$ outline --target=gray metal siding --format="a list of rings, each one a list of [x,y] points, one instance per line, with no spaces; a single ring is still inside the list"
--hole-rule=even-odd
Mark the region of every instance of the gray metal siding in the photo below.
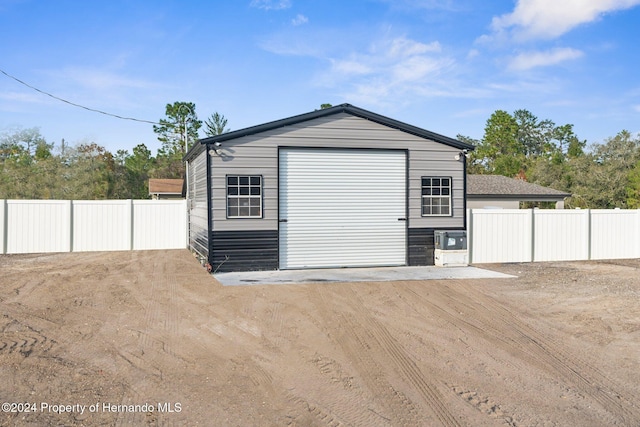
[[[206,150],[189,163],[189,192],[188,196],[189,216],[189,248],[205,258],[208,258],[209,252],[209,234],[207,204],[207,189],[208,183],[207,179],[206,160],[207,153]]]
[[[236,230],[278,230],[278,147],[374,148],[381,149],[409,149],[409,174],[409,228],[452,228],[464,226],[464,215],[463,202],[464,182],[463,163],[454,160],[454,156],[459,153],[458,149],[413,135],[352,115],[342,113],[231,140],[222,142],[222,156],[211,157],[213,224],[213,231]],[[226,174],[263,175],[264,203],[263,219],[226,219],[226,195],[225,178]],[[421,176],[448,176],[453,178],[453,217],[421,217]]]

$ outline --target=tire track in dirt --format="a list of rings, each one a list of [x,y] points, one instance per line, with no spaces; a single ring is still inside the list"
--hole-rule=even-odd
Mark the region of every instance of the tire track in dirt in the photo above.
[[[299,426],[303,427],[309,425],[308,419],[306,419],[306,416],[310,415],[323,424],[329,427],[344,427],[352,425],[339,418],[337,415],[319,405],[292,394],[288,394],[286,399],[304,415],[303,417],[298,416],[291,419],[287,422],[287,426]]]
[[[362,300],[352,288],[345,288],[345,292],[350,293],[350,299],[356,304],[352,304],[358,312],[358,319],[363,319],[367,330],[371,332],[373,337],[381,346],[391,358],[392,362],[396,366],[403,376],[418,392],[443,426],[460,426],[459,422],[449,410],[444,402],[441,394],[435,386],[431,384],[413,359],[407,353],[402,346],[389,332],[382,324],[370,315],[368,311],[363,309],[364,305]]]
[[[178,336],[180,319],[176,310],[176,284],[177,280],[175,275],[167,275],[161,280],[153,280],[151,284],[151,294],[147,306],[145,320],[145,331],[139,331],[140,335],[140,344],[145,348],[160,350],[173,357],[177,357],[171,347],[172,338]],[[166,283],[166,288],[160,285],[160,283]]]
[[[269,319],[271,323],[274,327],[276,333],[273,339],[273,343],[277,349],[282,345],[283,341],[286,337],[283,336],[284,332],[284,320],[282,314],[282,308],[283,304],[280,302],[275,302],[271,307],[271,314]]]
[[[27,297],[38,287],[44,284],[45,280],[42,278],[33,279],[29,280],[25,283],[18,287],[14,289],[15,295],[15,299],[19,298],[23,300]]]
[[[350,372],[337,361],[327,354],[316,352],[310,354],[305,350],[299,349],[300,358],[305,364],[304,370],[298,372],[305,380],[300,384],[297,379],[287,381],[289,386],[278,391],[286,399],[288,407],[285,421],[288,426],[326,425],[335,426],[380,426],[389,425],[389,419],[381,415],[381,408],[374,402],[378,400],[378,395],[373,396],[365,392],[369,387],[361,387],[362,381],[354,381],[354,375]],[[316,326],[323,324],[310,315],[309,320]],[[339,343],[332,336],[328,338],[337,344]],[[313,389],[309,388],[306,384],[314,384]],[[378,389],[383,390],[383,386]]]
[[[491,418],[499,419],[503,421],[506,426],[515,427],[517,426],[511,417],[503,412],[499,404],[495,403],[491,398],[479,395],[477,391],[473,391],[454,385],[455,386],[450,386],[453,392],[470,405],[480,412],[483,413]]]
[[[342,425],[365,426],[374,426],[387,425],[390,420],[379,413],[384,412],[376,402],[378,396],[373,397],[365,392],[368,388],[357,378],[337,361],[328,355],[315,352],[311,354],[301,351],[302,358],[311,369],[305,372],[305,375],[311,383],[317,385],[311,390],[307,387],[302,387],[302,391],[294,392],[297,388],[288,390],[288,395],[296,396],[297,401],[306,401],[302,417],[298,416],[295,421],[303,420],[311,407],[314,413],[329,414],[338,419]],[[300,425],[307,425],[302,421],[300,421]],[[328,419],[323,414],[322,419]]]
[[[56,343],[55,340],[49,338],[39,330],[19,320],[15,317],[5,313],[0,320],[0,355],[5,354],[19,354],[25,358],[34,355],[47,354]]]
[[[175,306],[177,281],[176,276],[172,274],[165,274],[160,266],[154,265],[152,278],[144,277],[149,280],[140,280],[140,287],[148,283],[149,288],[149,295],[141,330],[134,330],[138,335],[138,349],[117,348],[117,352],[121,359],[125,361],[127,368],[119,373],[134,379],[130,384],[138,384],[130,387],[121,400],[121,405],[138,405],[171,400],[172,393],[163,384],[169,379],[164,377],[173,364],[179,363],[180,359],[173,351],[171,343],[179,333],[179,324],[180,320]],[[158,412],[145,413],[133,412],[117,413],[116,426],[133,425],[157,425],[170,426],[174,423],[163,414]]]
[[[375,402],[386,410],[383,414],[372,408],[368,408],[372,423],[362,425],[377,425],[381,423],[403,425],[421,425],[424,421],[419,416],[419,408],[406,395],[395,389],[385,377],[384,370],[370,354],[372,346],[378,347],[378,343],[371,343],[366,328],[357,321],[352,314],[328,307],[327,298],[328,291],[314,285],[309,289],[312,294],[311,299],[317,302],[317,308],[326,325],[331,325],[328,329],[342,332],[331,337],[339,346],[349,360],[353,362],[353,366],[358,373],[364,384],[375,397]],[[353,409],[351,415],[356,417],[357,413]],[[336,296],[336,291],[331,296]]]
[[[576,385],[579,389],[602,405],[605,409],[613,415],[622,416],[626,422],[632,421],[636,425],[640,420],[640,415],[637,410],[633,410],[629,404],[633,399],[628,400],[613,391],[618,388],[613,380],[604,374],[596,367],[577,355],[572,355],[567,352],[552,339],[529,325],[523,322],[504,306],[486,295],[479,304],[487,309],[485,313],[490,314],[484,321],[493,328],[494,333],[498,332],[495,325],[490,323],[496,316],[500,318],[503,324],[511,324],[517,333],[515,343],[535,349],[530,354],[538,359],[543,366],[548,364],[559,372],[570,382]],[[626,400],[626,404],[622,404]]]
[[[497,345],[511,354],[516,354],[518,358],[536,366],[554,376],[559,376],[598,403],[609,415],[625,425],[634,425],[640,423],[640,413],[631,403],[633,399],[623,397],[614,391],[617,388],[615,382],[589,363],[563,349],[560,345],[555,344],[554,340],[522,321],[503,305],[489,296],[475,289],[472,285],[456,282],[454,286],[444,285],[442,295],[446,301],[443,305],[437,304],[412,288],[405,288],[423,306],[427,306],[447,319],[456,327],[468,330]]]

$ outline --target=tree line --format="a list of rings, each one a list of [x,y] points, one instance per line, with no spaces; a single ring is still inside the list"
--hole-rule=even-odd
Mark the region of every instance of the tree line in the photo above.
[[[190,102],[175,102],[166,106],[166,116],[152,127],[162,145],[155,155],[142,143],[131,150],[118,150],[115,154],[95,143],[82,143],[71,146],[62,140],[60,144],[49,143],[37,128],[12,130],[0,135],[0,199],[148,199],[148,178],[184,178],[183,156],[204,132],[204,136],[217,135],[229,131],[226,117],[216,112],[203,121],[198,119],[195,104]],[[482,139],[475,139],[462,135],[456,136],[460,140],[475,145],[476,149],[468,155],[468,174],[494,174],[517,178],[573,194],[564,206],[587,208],[640,208],[640,137],[624,130],[600,143],[589,143],[577,137],[571,124],[558,125],[549,119],[540,119],[528,110],[520,109],[511,113],[498,109],[487,119]],[[320,108],[327,108],[331,104],[322,104]]]
[[[207,137],[229,131],[226,118],[217,112],[208,117],[204,122],[198,119],[194,102],[175,102],[166,106],[166,117],[159,120],[153,128],[161,144],[155,156],[145,144],[136,145],[131,151],[119,150],[114,153],[93,142],[70,145],[63,140],[58,144],[47,141],[38,128],[16,129],[0,134],[0,199],[68,199],[83,200],[106,199],[149,199],[148,178],[184,178],[184,153],[199,139],[201,127]]]
[[[458,134],[458,139],[476,145],[476,149],[470,154],[468,162],[468,173],[501,175],[517,178],[572,194],[564,205],[569,208],[640,208],[640,137],[624,130],[600,143],[588,143],[577,136],[571,124],[558,125],[549,119],[541,120],[528,110],[520,109],[511,114],[502,110],[495,111],[487,120],[482,139],[477,140]]]

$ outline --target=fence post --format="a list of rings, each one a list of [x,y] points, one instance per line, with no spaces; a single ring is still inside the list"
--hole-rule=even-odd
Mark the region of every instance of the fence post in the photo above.
[[[592,227],[592,216],[591,209],[586,209],[587,221],[587,226],[586,224],[587,232],[587,260],[591,260],[592,256],[592,236],[593,232]]]
[[[133,250],[134,248],[134,205],[132,199],[127,199],[128,217],[128,228],[129,246],[129,250]]]
[[[467,242],[468,260],[469,264],[473,264],[473,249],[472,251],[473,243],[473,209],[467,209]]]
[[[0,209],[0,254],[7,254],[8,232],[8,213],[7,200],[5,199],[0,200],[1,204]]]
[[[69,228],[70,226],[69,233],[69,252],[73,252],[74,250],[74,205],[73,200],[69,200]]]
[[[530,212],[530,219],[531,239],[531,243],[530,252],[531,250],[530,258],[531,262],[535,262],[535,209],[531,207]]]
[[[637,227],[638,233],[635,237],[636,243],[637,241],[636,253],[636,257],[640,258],[640,209],[637,209],[636,214],[637,212]]]

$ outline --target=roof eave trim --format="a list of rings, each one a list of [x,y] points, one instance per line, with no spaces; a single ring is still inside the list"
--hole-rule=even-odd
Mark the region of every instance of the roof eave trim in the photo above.
[[[474,150],[475,146],[402,122],[356,107],[350,104],[342,104],[330,108],[318,110],[246,128],[201,139],[193,145],[184,158],[185,162],[198,155],[204,150],[203,146],[212,143],[225,141],[255,134],[323,117],[341,113],[347,113],[365,119],[411,134],[456,148],[463,150]]]
[[[479,194],[467,193],[467,198],[470,199],[482,200],[491,199],[514,200],[527,201],[561,201],[568,197],[571,197],[571,194],[560,194],[556,195],[544,194],[546,195],[538,194],[507,194],[509,195],[501,194]]]

